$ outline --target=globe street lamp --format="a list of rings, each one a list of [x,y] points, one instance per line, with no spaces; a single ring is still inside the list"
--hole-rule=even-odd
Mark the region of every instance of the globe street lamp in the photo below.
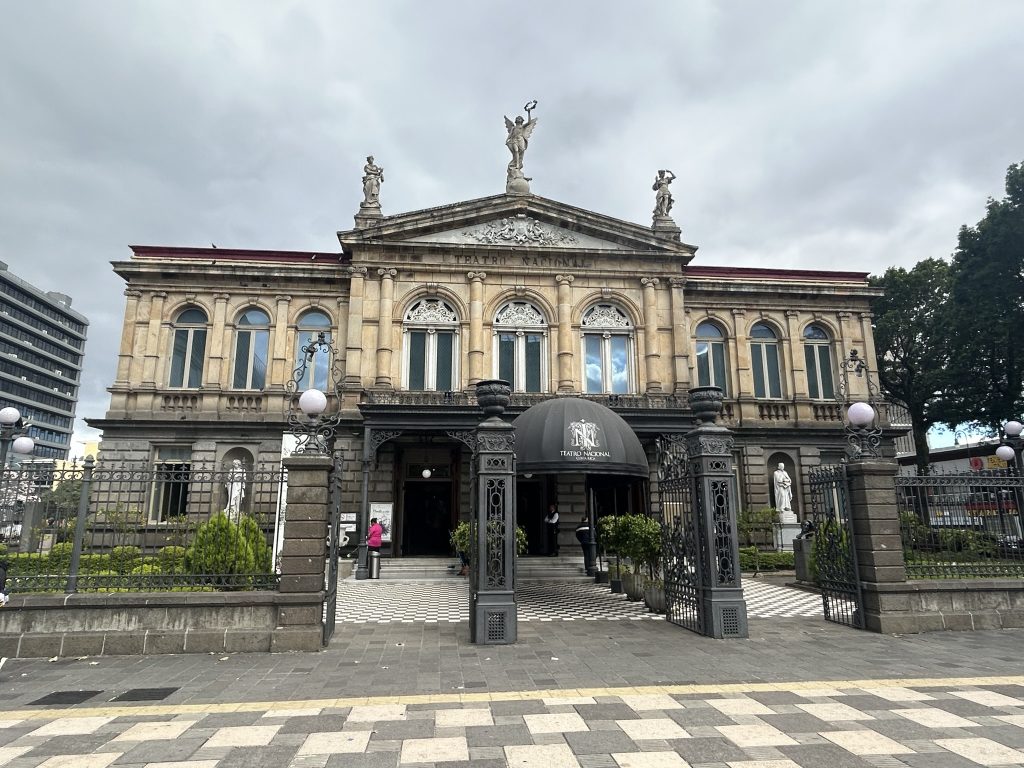
[[[314,383],[299,394],[297,405],[302,414],[296,413],[290,397],[286,403],[288,428],[298,441],[293,453],[319,454],[328,455],[332,452],[336,432],[341,420],[341,414],[337,412],[328,416],[324,415],[328,405],[328,397]],[[337,368],[337,351],[322,331],[301,348],[302,356],[290,380],[286,383],[286,392],[293,396],[307,381],[316,382],[320,370],[320,378],[326,378],[321,371],[326,369],[336,394],[339,378]],[[318,365],[318,354],[326,358],[322,365]]]
[[[868,402],[854,402],[847,408],[847,416],[848,424],[846,428],[849,456],[855,460],[867,457],[882,458],[880,450],[882,431],[876,424],[876,411]]]
[[[1012,420],[1003,424],[1004,443],[997,447],[996,455],[1007,464],[1011,464],[1019,474],[1020,468],[1020,452],[1024,441],[1021,437],[1021,433],[1024,426],[1020,421]]]
[[[29,454],[35,449],[34,440],[27,435],[29,424],[23,420],[21,414],[17,408],[9,406],[0,409],[0,468],[5,468],[9,450],[22,454]]]

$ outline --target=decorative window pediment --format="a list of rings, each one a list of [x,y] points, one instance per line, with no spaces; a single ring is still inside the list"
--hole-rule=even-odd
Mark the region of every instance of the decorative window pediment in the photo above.
[[[622,310],[611,304],[598,304],[587,311],[582,320],[582,326],[589,328],[608,328],[627,329],[632,328],[632,324]]]
[[[500,309],[495,317],[495,325],[518,327],[545,327],[547,324],[543,315],[537,308],[526,302],[517,301],[508,303]]]
[[[408,311],[405,318],[406,323],[427,325],[440,324],[455,324],[459,322],[458,316],[452,307],[442,300],[436,299],[424,299],[415,303]]]

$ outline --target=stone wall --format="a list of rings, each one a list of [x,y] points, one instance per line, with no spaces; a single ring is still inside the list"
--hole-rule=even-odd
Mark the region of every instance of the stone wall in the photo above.
[[[1024,628],[1024,585],[1018,580],[991,580],[973,579],[916,581],[899,584],[865,584],[863,593],[865,610],[874,631],[893,634],[915,633],[944,630],[963,631],[997,629]]]

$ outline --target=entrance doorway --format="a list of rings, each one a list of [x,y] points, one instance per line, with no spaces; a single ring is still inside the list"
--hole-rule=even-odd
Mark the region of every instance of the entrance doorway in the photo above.
[[[434,480],[406,481],[404,488],[404,508],[402,528],[402,554],[408,556],[443,556],[451,554],[449,535],[454,526],[452,511],[452,483],[450,479]]]
[[[545,481],[540,479],[527,479],[520,477],[517,481],[516,514],[517,525],[523,527],[526,533],[528,545],[527,555],[546,555],[545,542],[547,534],[544,520],[547,510]]]

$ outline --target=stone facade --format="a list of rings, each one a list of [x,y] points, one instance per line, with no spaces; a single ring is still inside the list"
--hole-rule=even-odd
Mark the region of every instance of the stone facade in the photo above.
[[[466,447],[447,433],[474,427],[480,416],[471,392],[476,382],[511,372],[520,379],[508,416],[546,397],[571,394],[598,399],[624,416],[650,451],[657,434],[686,432],[694,424],[685,402],[689,388],[705,383],[725,385],[724,423],[737,435],[734,459],[741,508],[771,506],[770,472],[783,460],[794,480],[794,509],[804,517],[807,471],[842,456],[842,409],[835,395],[842,379],[840,364],[852,350],[874,363],[869,301],[875,294],[864,273],[699,266],[693,263],[696,249],[664,233],[532,195],[496,196],[378,219],[338,234],[341,252],[323,253],[139,246],[113,269],[127,282],[121,351],[108,414],[89,423],[104,430],[102,459],[157,461],[162,448],[187,452],[193,462],[219,463],[242,448],[250,463],[279,462],[297,350],[310,336],[302,324],[311,312],[327,317],[339,380],[330,407],[343,415],[336,446],[345,461],[344,513],[358,513],[367,479],[366,501],[394,504],[393,554],[445,554],[448,529],[469,511],[469,461]],[[531,535],[531,551],[540,551],[541,516],[549,503],[560,504],[566,544],[575,543],[570,532],[589,504],[620,511],[647,503],[645,486],[616,489],[600,478],[564,475],[556,478],[520,478],[519,515]],[[241,338],[265,346],[262,378],[248,375]],[[847,385],[851,398],[867,396],[864,381],[852,376]],[[765,343],[779,362],[777,378],[766,361]],[[697,339],[708,322],[719,336]],[[400,433],[380,442],[382,431]]]

